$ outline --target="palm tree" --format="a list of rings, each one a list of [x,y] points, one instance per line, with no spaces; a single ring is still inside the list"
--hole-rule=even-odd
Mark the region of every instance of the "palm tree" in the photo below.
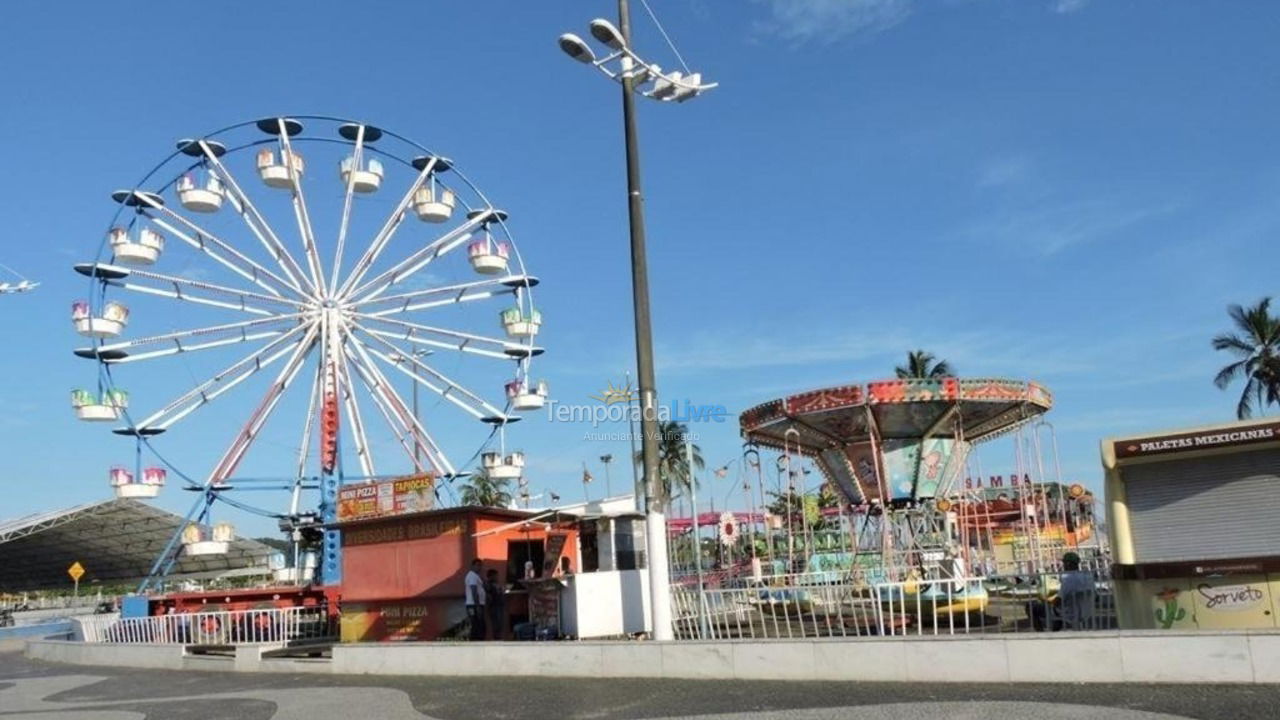
[[[1271,404],[1280,404],[1280,317],[1272,316],[1269,311],[1270,297],[1265,297],[1255,305],[1247,308],[1237,304],[1228,305],[1228,311],[1237,332],[1219,334],[1211,341],[1215,350],[1228,351],[1238,359],[1220,370],[1214,378],[1214,385],[1223,390],[1237,378],[1245,378],[1246,382],[1236,408],[1238,419],[1250,418],[1255,409],[1260,410]]]
[[[463,505],[490,507],[506,507],[511,504],[510,479],[494,479],[482,470],[477,470],[471,474],[471,482],[460,487],[461,494],[460,498]]]
[[[686,492],[690,489],[693,481],[686,456],[685,437],[688,432],[687,427],[674,421],[659,421],[658,474],[662,485],[665,498],[669,500],[672,496],[673,488]],[[692,444],[690,448],[695,471],[706,468],[698,445]],[[643,452],[637,452],[635,458],[637,464],[643,464]]]
[[[897,378],[912,379],[936,379],[953,376],[954,373],[948,363],[944,360],[936,362],[933,354],[923,350],[908,351],[906,365],[894,367]]]

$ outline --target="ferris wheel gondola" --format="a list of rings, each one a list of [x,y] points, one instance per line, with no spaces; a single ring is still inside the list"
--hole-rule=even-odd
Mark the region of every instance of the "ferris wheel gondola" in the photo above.
[[[246,403],[244,423],[203,479],[186,481],[207,499],[187,534],[207,528],[208,507],[236,486],[230,481],[294,387],[308,385],[288,507],[258,511],[281,518],[300,514],[303,491],[321,477],[319,508],[332,513],[333,497],[343,478],[415,474],[445,481],[466,474],[467,464],[496,442],[498,460],[480,463],[496,477],[520,478],[524,454],[506,449],[506,428],[547,398],[547,384],[530,378],[531,361],[543,351],[532,342],[542,323],[530,292],[539,281],[527,271],[507,228],[507,213],[497,208],[446,159],[407,139],[373,126],[322,117],[266,118],[177,143],[179,149],[133,187],[112,193],[119,206],[96,261],[74,266],[92,284],[89,297],[72,305],[76,332],[94,341],[74,353],[100,365],[98,388],[75,391],[72,404],[83,421],[125,421],[114,431],[148,445],[150,438],[194,424],[210,405],[228,406],[253,377],[270,378],[258,399]],[[437,396],[440,404],[477,423],[471,448],[433,437],[434,429],[456,424],[419,417],[396,386],[400,380]],[[209,359],[209,375],[163,395],[164,374],[142,369],[174,356]],[[357,219],[371,195],[393,191],[391,212],[359,233]],[[433,240],[409,242],[395,260],[392,242],[409,216],[422,221],[412,232],[441,225]],[[497,303],[501,332],[445,310]],[[308,200],[334,197],[333,233],[320,231]],[[145,389],[145,410],[130,411],[124,384]],[[188,553],[211,551],[217,538],[183,538]],[[331,155],[339,172],[303,174]],[[133,486],[123,474],[112,474],[116,488]],[[272,212],[292,217],[286,230]],[[387,455],[386,445],[398,446],[403,455]],[[460,364],[447,369],[437,353]],[[513,363],[515,371],[501,369],[495,362]],[[476,387],[474,377],[492,376]]]

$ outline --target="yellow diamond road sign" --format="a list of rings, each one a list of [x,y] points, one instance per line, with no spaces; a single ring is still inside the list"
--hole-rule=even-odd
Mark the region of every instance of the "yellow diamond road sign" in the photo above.
[[[74,581],[78,582],[85,573],[85,568],[77,561],[70,566],[67,571],[69,575]]]

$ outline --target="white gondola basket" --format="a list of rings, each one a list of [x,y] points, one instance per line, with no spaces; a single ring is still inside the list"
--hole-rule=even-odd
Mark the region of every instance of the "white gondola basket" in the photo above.
[[[115,496],[118,498],[141,499],[148,499],[157,497],[162,489],[160,485],[148,485],[144,483],[133,482],[121,485],[115,486]]]
[[[203,186],[197,184],[192,176],[188,175],[180,179],[176,188],[176,193],[180,204],[189,211],[201,213],[214,213],[221,208],[224,197],[224,193],[221,183],[216,177],[211,175]]]
[[[113,338],[118,336],[126,326],[129,312],[126,306],[117,302],[109,302],[105,304],[102,315],[96,317],[91,315],[89,304],[83,301],[76,301],[72,307],[72,316],[75,329],[80,335],[93,338]]]
[[[72,394],[72,405],[76,412],[78,419],[93,422],[107,422],[119,420],[121,408],[127,407],[127,394],[122,391],[111,391],[103,395],[100,399],[91,392],[86,390],[74,390]]]
[[[225,542],[209,540],[204,540],[184,545],[184,551],[187,556],[200,556],[225,555],[229,550],[229,543]]]
[[[424,222],[441,223],[449,220],[456,205],[456,197],[451,190],[444,189],[440,190],[426,187],[419,189],[415,192],[413,206],[416,216]]]
[[[267,186],[282,189],[293,189],[295,185],[289,166],[285,162],[286,157],[283,151],[280,156],[280,161],[277,161],[275,153],[269,149],[264,149],[258,153],[257,167],[260,177]],[[297,175],[300,182],[305,166],[302,158],[297,152],[292,152],[293,170]]]
[[[163,250],[164,244],[164,237],[158,233],[147,228],[142,228],[139,233],[136,243],[125,228],[113,228],[109,236],[113,255],[116,262],[128,265],[152,265],[157,261]]]
[[[542,320],[540,311],[534,310],[526,313],[519,308],[509,308],[501,313],[501,322],[508,337],[514,339],[528,339],[534,337],[539,331]]]
[[[513,408],[519,411],[537,410],[545,406],[549,393],[549,387],[547,381],[539,381],[531,387],[527,382],[515,381],[507,384],[506,389],[507,396],[511,403]]]
[[[382,164],[377,159],[372,159],[367,162],[364,169],[356,169],[354,158],[348,157],[340,164],[340,177],[344,185],[349,183],[355,193],[372,193],[379,189],[384,173]]]
[[[509,263],[509,249],[506,243],[496,243],[486,239],[481,239],[471,244],[468,248],[469,261],[475,271],[482,274],[498,274],[506,271]]]
[[[190,524],[183,530],[182,539],[185,554],[193,556],[223,555],[229,551],[230,544],[234,537],[234,529],[229,523],[219,523],[209,530],[195,524]]]

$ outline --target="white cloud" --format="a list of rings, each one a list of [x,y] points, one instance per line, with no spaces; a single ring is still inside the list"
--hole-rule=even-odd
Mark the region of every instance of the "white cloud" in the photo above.
[[[1129,228],[1176,211],[1177,205],[1170,203],[1142,206],[1123,206],[1111,200],[1085,200],[1081,201],[1052,203],[1021,209],[1013,209],[992,214],[969,228],[967,234],[978,239],[1006,245],[1018,246],[1049,256],[1077,245],[1106,239]]]
[[[1053,11],[1059,14],[1066,14],[1075,12],[1081,10],[1088,4],[1089,0],[1054,0]]]
[[[771,19],[757,23],[757,30],[777,35],[798,44],[813,41],[823,44],[861,34],[873,34],[890,28],[904,21],[911,13],[913,0],[757,0],[768,5]]]

